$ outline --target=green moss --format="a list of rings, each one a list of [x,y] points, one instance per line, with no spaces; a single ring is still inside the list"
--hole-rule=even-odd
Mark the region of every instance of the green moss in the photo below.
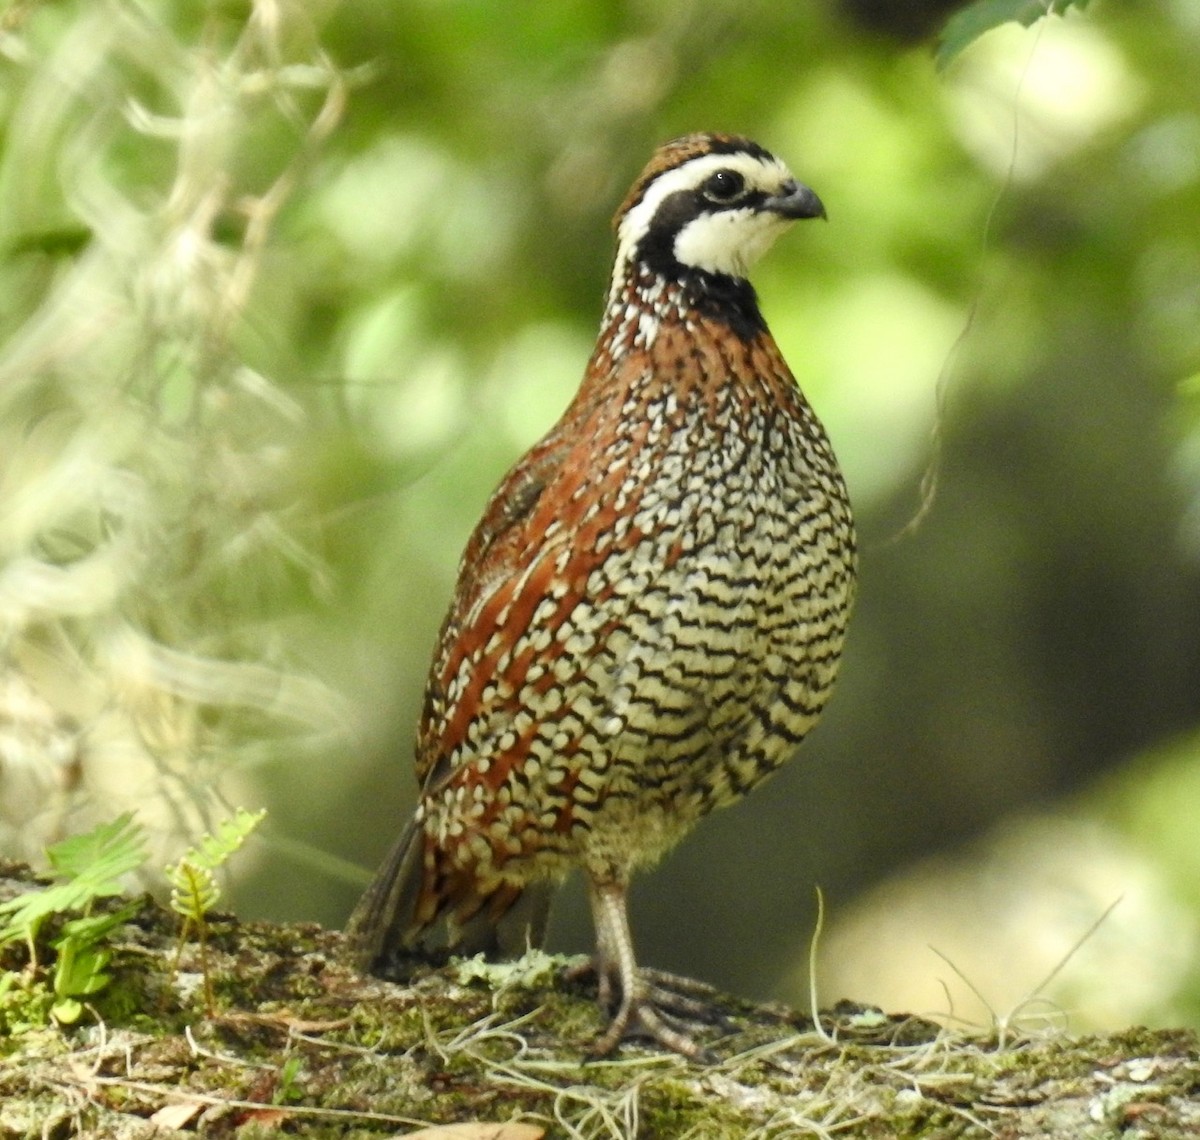
[[[934,1024],[846,1003],[822,1014],[823,1037],[794,1014],[713,995],[733,1032],[700,1031],[719,1063],[705,1068],[630,1041],[613,1058],[589,1062],[586,1050],[604,1025],[591,990],[562,980],[564,961],[543,956],[515,965],[461,962],[396,985],[358,976],[343,957],[341,936],[309,926],[240,925],[228,917],[214,919],[210,953],[218,1012],[209,1019],[198,987],[182,986],[172,973],[177,928],[172,918],[151,906],[121,935],[110,989],[94,1010],[104,1019],[65,1030],[45,1025],[0,1040],[12,1056],[0,1070],[0,1136],[34,1135],[19,1121],[57,1121],[54,1135],[135,1135],[148,1117],[186,1091],[206,1099],[213,1120],[239,1121],[238,1136],[366,1137],[392,1135],[424,1124],[528,1118],[548,1125],[548,1135],[610,1140],[628,1134],[699,1140],[755,1135],[768,1140],[830,1131],[849,1138],[971,1137],[1028,1117],[1044,1130],[1011,1134],[1091,1136],[1099,1112],[1110,1135],[1147,1103],[1171,1120],[1186,1120],[1200,1077],[1195,1037],[1135,1028],[1111,1036],[992,1042],[955,1036]],[[219,1101],[262,1105],[262,1120],[243,1108],[222,1110]],[[9,1003],[37,1003],[10,982]],[[72,1097],[88,1107],[74,1116],[58,1111]],[[182,968],[195,970],[194,947],[184,950]]]
[[[648,1136],[687,1136],[695,1140],[721,1140],[742,1134],[746,1126],[745,1116],[720,1101],[708,1101],[696,1093],[673,1082],[666,1082],[649,1090],[642,1103],[639,1119],[644,1122],[644,1134]]]

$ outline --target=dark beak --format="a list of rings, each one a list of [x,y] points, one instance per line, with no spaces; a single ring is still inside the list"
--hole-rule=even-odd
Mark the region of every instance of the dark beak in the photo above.
[[[789,219],[801,219],[827,216],[822,202],[812,189],[802,184],[791,182],[782,187],[780,194],[769,198],[763,203],[763,207]]]

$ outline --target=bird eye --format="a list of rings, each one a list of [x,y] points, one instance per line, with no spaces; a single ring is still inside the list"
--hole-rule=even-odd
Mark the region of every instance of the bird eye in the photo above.
[[[705,183],[702,191],[705,197],[714,202],[721,203],[729,203],[742,195],[745,189],[745,181],[742,175],[735,171],[726,169],[715,172]]]

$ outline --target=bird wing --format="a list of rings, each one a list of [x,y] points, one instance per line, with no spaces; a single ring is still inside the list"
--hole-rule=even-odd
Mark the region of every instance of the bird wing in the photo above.
[[[526,529],[547,487],[561,467],[570,447],[556,428],[509,471],[491,497],[481,519],[469,539],[460,562],[453,603],[443,623],[427,683],[416,749],[416,775],[425,793],[444,782],[452,767],[444,739],[448,664],[465,637],[469,638],[473,615],[478,615],[483,601],[523,568],[513,563],[515,550],[527,545]]]

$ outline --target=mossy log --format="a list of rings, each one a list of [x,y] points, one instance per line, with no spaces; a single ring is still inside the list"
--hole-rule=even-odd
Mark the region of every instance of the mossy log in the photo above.
[[[75,1025],[59,1026],[51,1016],[45,966],[32,972],[26,947],[10,942],[0,953],[0,1138],[167,1138],[194,1136],[374,1137],[419,1134],[423,1140],[535,1140],[539,1137],[600,1138],[973,1137],[1154,1140],[1200,1136],[1200,1047],[1191,1031],[1134,1029],[1106,1035],[1023,1034],[1014,1028],[970,1035],[921,1019],[842,1002],[813,1021],[790,1010],[712,995],[727,1024],[704,1037],[713,1061],[702,1066],[630,1041],[609,1059],[588,1060],[587,1046],[604,1025],[591,988],[562,978],[565,960],[535,953],[515,964],[456,963],[399,985],[360,976],[347,964],[341,934],[311,925],[244,924],[229,916],[213,917],[206,938],[215,1008],[207,1010],[196,945],[184,946],[177,971],[178,919],[147,897],[112,939],[111,978]],[[0,899],[31,887],[27,870],[0,866]]]

